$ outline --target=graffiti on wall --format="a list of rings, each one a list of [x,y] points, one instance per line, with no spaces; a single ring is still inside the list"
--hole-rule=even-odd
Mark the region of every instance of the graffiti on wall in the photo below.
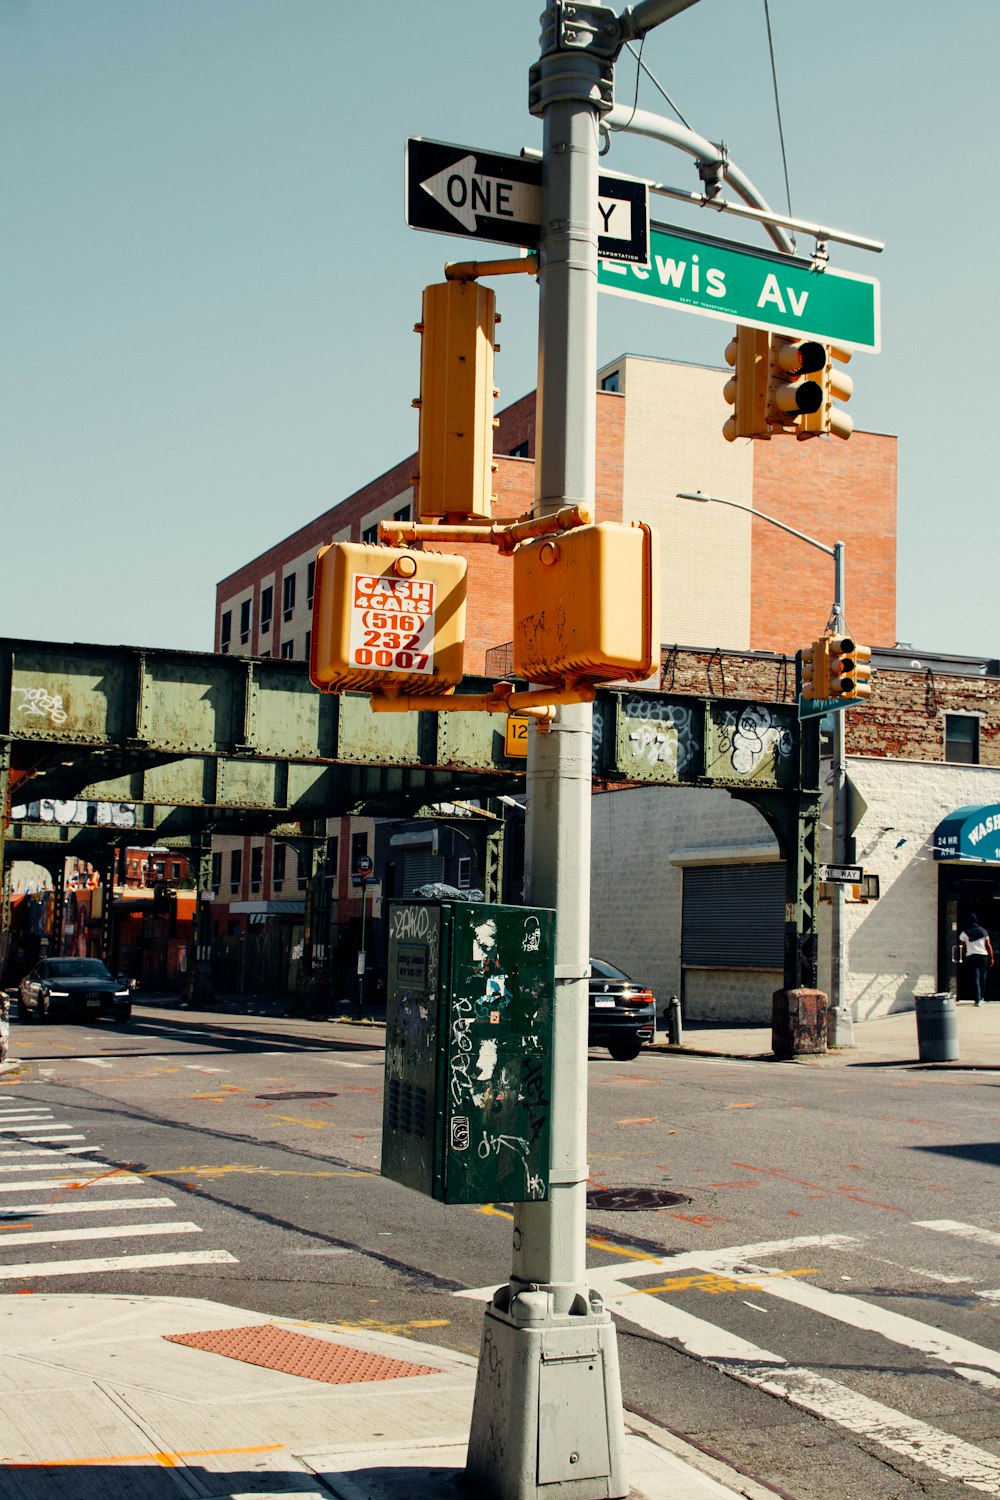
[[[11,816],[13,822],[33,821],[64,826],[95,826],[122,829],[134,829],[137,825],[136,804],[74,800],[40,799],[36,801],[12,807]]]
[[[772,706],[765,703],[753,703],[738,710],[729,710],[724,714],[719,731],[719,746],[722,754],[728,761],[733,773],[742,777],[754,776],[763,768],[776,770],[780,762],[789,758],[795,750],[795,739],[790,728],[777,717]]]
[[[12,691],[20,695],[22,701],[17,705],[16,712],[34,718],[46,719],[51,726],[60,727],[68,721],[68,714],[64,708],[62,696],[50,694],[43,686],[27,688],[15,687]]]

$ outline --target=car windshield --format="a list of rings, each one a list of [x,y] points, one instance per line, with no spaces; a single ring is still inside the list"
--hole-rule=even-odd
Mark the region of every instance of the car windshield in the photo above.
[[[112,978],[107,968],[100,960],[79,958],[49,960],[46,967],[46,977],[55,979],[82,978],[96,980],[108,980]]]
[[[608,962],[591,958],[590,962],[592,970],[594,976],[607,979],[624,980],[631,982],[628,975]]]

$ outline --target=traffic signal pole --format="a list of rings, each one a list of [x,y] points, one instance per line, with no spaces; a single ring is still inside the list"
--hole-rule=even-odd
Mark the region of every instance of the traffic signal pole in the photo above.
[[[849,1006],[845,1003],[846,955],[846,886],[840,881],[833,883],[831,934],[831,979],[829,1041],[835,1047],[854,1046],[853,1023]],[[841,710],[833,713],[832,766],[833,862],[842,865],[852,862],[848,860],[847,772],[846,761],[845,713]],[[832,621],[834,636],[842,636],[846,629],[844,610],[844,542],[836,541],[833,548],[835,581]]]
[[[513,1258],[509,1283],[496,1292],[486,1310],[467,1464],[478,1493],[505,1500],[557,1494],[579,1500],[626,1496],[623,1419],[615,1327],[598,1294],[587,1288],[585,1267],[587,1050],[592,756],[592,710],[589,704],[562,705],[548,732],[532,731],[527,770],[526,900],[558,912],[549,1199],[514,1205]],[[543,516],[570,504],[593,505],[596,467],[596,358],[599,117],[611,104],[611,68],[620,32],[615,14],[592,5],[566,8],[598,35],[606,17],[607,45],[588,48],[559,5],[542,16],[542,57],[531,74],[531,108],[544,123],[540,265],[538,432],[535,511]]]

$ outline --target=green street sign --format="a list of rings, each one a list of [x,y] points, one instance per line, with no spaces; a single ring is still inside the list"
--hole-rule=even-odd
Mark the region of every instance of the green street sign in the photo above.
[[[598,268],[598,286],[606,292],[734,322],[876,353],[880,345],[879,283],[874,279],[848,274],[828,266],[821,270],[803,258],[762,251],[707,236],[697,236],[669,226],[651,225],[649,266],[601,259]]]
[[[800,720],[815,717],[822,717],[831,712],[866,706],[868,700],[862,699],[851,699],[829,698],[819,700],[805,699],[800,694],[798,702],[798,716]]]

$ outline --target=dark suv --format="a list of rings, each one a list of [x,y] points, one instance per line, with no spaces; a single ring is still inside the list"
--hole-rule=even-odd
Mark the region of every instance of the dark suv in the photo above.
[[[613,1059],[621,1061],[631,1060],[637,1056],[643,1043],[653,1041],[655,1026],[655,1000],[652,992],[606,961],[590,958],[588,1045],[594,1046],[606,1045]]]
[[[84,1019],[107,1015],[119,1024],[127,1024],[131,1015],[131,994],[126,982],[115,979],[101,960],[90,958],[53,958],[40,961],[19,983],[19,1018],[44,1021],[59,1015]]]

